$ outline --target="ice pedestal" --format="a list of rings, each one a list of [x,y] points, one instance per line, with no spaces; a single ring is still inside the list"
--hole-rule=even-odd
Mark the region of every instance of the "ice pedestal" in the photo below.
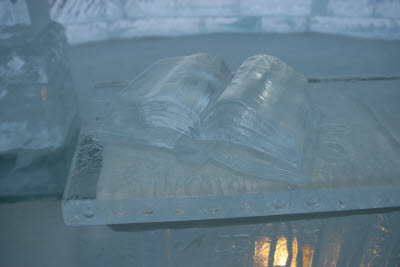
[[[59,193],[63,187],[63,178],[68,168],[68,162],[64,154],[66,145],[71,143],[78,129],[78,115],[75,94],[67,57],[67,43],[63,27],[51,21],[40,34],[36,35],[30,26],[19,25],[1,28],[0,51],[0,151],[2,175],[0,180],[1,196]],[[47,168],[45,162],[50,162]],[[35,164],[41,167],[34,168]]]
[[[65,222],[71,225],[128,223],[212,219],[238,217],[364,209],[399,206],[400,202],[398,194],[400,183],[400,147],[398,142],[399,130],[397,116],[398,107],[393,99],[399,99],[398,81],[314,83],[309,85],[303,81],[304,93],[299,94],[308,99],[311,112],[318,110],[321,118],[311,130],[299,131],[304,125],[289,122],[298,120],[290,117],[277,119],[277,115],[272,116],[264,111],[260,113],[268,121],[273,122],[293,133],[294,139],[304,147],[307,142],[301,142],[311,133],[315,134],[315,143],[306,155],[308,163],[304,165],[303,184],[289,179],[271,179],[250,174],[244,169],[237,169],[228,164],[214,160],[207,148],[205,158],[210,160],[197,161],[183,157],[181,147],[174,149],[137,142],[126,142],[126,140],[108,139],[95,135],[108,119],[109,112],[103,112],[101,116],[85,124],[91,126],[82,130],[63,200],[63,211]],[[107,94],[97,96],[100,102],[119,108],[109,95],[119,95],[125,90],[120,88],[107,88]],[[247,150],[235,149],[229,150],[233,145],[213,148],[228,156],[231,152],[240,161],[240,155],[246,156]],[[185,138],[186,150],[184,155],[190,155],[191,143],[198,132],[194,131]],[[270,155],[278,161],[285,158],[279,153]],[[293,115],[297,118],[303,116],[294,109]],[[266,85],[272,79],[267,79],[259,84]],[[282,99],[283,111],[287,101],[297,103]],[[224,116],[235,115],[227,112]],[[295,86],[291,91],[301,87]],[[195,146],[194,152],[200,147]],[[280,168],[279,163],[274,169]]]

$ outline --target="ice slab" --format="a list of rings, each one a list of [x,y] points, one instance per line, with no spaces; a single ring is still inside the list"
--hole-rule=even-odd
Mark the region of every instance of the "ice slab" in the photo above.
[[[200,146],[193,146],[192,140],[200,131],[187,135],[184,144],[189,151],[175,150],[167,147],[98,138],[96,131],[107,119],[108,111],[87,124],[91,126],[82,130],[78,147],[74,158],[63,201],[64,222],[73,225],[193,220],[332,211],[399,206],[400,202],[398,195],[400,171],[400,148],[398,140],[399,132],[396,99],[399,99],[398,81],[305,83],[298,74],[293,73],[289,80],[293,79],[304,85],[291,87],[285,90],[304,90],[311,112],[319,111],[320,119],[311,131],[301,131],[305,127],[292,120],[300,117],[296,109],[302,105],[293,105],[279,113],[280,119],[264,111],[260,112],[263,118],[274,123],[281,123],[281,129],[292,133],[294,141],[299,142],[311,132],[316,133],[315,144],[305,156],[309,161],[304,166],[303,185],[287,179],[267,179],[248,174],[245,169],[236,169],[228,164],[214,160],[197,160],[183,156],[197,150]],[[235,161],[240,164],[242,158],[247,157],[248,150],[240,147],[236,151],[232,145],[210,147],[227,155],[243,155]],[[249,93],[243,96],[246,101],[258,95],[258,84],[268,85],[271,77],[250,82],[248,86]],[[120,95],[125,89],[109,87],[105,96],[97,95],[108,106],[115,106],[113,95]],[[285,158],[284,154],[275,154],[276,163]],[[284,90],[286,83],[272,79],[273,84],[281,85]],[[203,159],[212,159],[208,147],[206,152]],[[292,103],[304,103],[295,97]],[[234,112],[230,111],[223,114],[235,116]],[[237,71],[235,75],[247,72]],[[217,97],[213,102],[219,102]]]
[[[8,162],[7,166],[0,166],[3,175],[0,180],[1,195],[25,194],[29,189],[17,186],[20,182],[29,188],[29,177],[43,176],[50,177],[44,174],[49,172],[40,162],[49,158],[61,157],[66,144],[71,142],[79,127],[77,105],[72,78],[70,73],[67,55],[67,49],[68,45],[63,27],[59,24],[53,22],[48,24],[40,34],[36,35],[30,26],[17,25],[1,29],[0,52],[0,153],[1,161]],[[43,166],[36,171],[29,169],[33,163]],[[40,193],[32,189],[32,193]],[[62,177],[61,173],[56,175]],[[22,190],[18,193],[18,188]]]

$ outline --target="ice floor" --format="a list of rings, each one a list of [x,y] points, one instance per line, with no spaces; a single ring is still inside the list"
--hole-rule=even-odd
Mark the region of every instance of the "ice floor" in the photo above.
[[[104,226],[82,227],[67,227],[62,223],[61,204],[58,200],[41,200],[12,203],[1,203],[0,208],[0,266],[213,266],[341,266],[346,265],[395,266],[400,263],[400,211],[396,209],[292,216],[267,217],[221,221],[208,221],[200,223],[177,223],[108,227]],[[235,34],[215,34],[211,35],[170,38],[156,38],[125,40],[116,40],[73,47],[70,51],[71,68],[80,103],[81,113],[85,114],[86,103],[91,99],[94,85],[100,81],[130,80],[159,58],[205,52],[217,55],[225,59],[231,69],[236,69],[244,59],[252,55],[264,53],[277,56],[308,77],[388,75],[400,75],[400,41],[382,41],[313,34],[269,35]],[[60,198],[60,191],[45,194]]]

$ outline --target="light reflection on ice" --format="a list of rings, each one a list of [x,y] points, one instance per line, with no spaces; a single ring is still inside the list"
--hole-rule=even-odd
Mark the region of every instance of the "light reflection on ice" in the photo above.
[[[276,246],[274,257],[274,261],[273,265],[276,266],[286,266],[288,258],[288,251],[287,244],[287,240],[285,236],[281,236],[278,240]]]

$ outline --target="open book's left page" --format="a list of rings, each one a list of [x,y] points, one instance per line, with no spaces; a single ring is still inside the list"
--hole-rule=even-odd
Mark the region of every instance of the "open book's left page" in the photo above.
[[[219,96],[232,78],[232,73],[221,59],[208,54],[196,54],[191,56],[167,58],[158,61],[129,83],[116,97],[115,102],[117,106],[112,112],[100,130],[99,137],[108,141],[121,141],[168,148],[172,148],[182,134],[187,135],[200,124],[200,115],[212,99]]]

